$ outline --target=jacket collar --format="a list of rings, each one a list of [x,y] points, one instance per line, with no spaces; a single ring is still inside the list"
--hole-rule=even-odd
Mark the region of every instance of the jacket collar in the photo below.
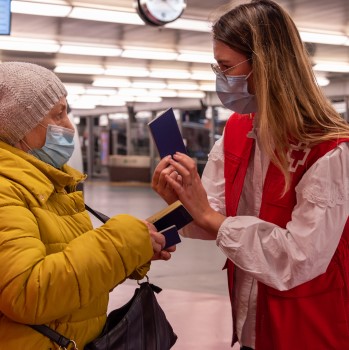
[[[65,188],[75,189],[78,183],[85,180],[86,176],[78,171],[66,165],[62,166],[62,170],[54,168],[54,167],[19,149],[0,141],[0,175],[10,179],[22,185],[35,196],[40,203],[44,203],[54,191],[59,192],[65,192]]]

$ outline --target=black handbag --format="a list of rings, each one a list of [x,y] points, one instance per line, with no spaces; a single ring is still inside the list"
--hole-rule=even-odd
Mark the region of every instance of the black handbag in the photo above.
[[[126,304],[120,308],[113,311],[108,315],[106,323],[100,336],[90,343],[85,346],[84,350],[168,350],[175,344],[177,337],[166,317],[155,296],[154,292],[159,293],[161,289],[147,281],[140,284],[131,300]]]
[[[132,298],[123,306],[109,313],[104,327],[101,334],[95,339],[84,347],[84,350],[168,350],[175,344],[177,337],[173,330],[157,300],[154,292],[159,293],[162,289],[150,283],[146,275],[147,281],[142,283],[137,282],[140,286],[136,289]],[[32,328],[45,335],[58,344],[60,348],[67,349],[71,344],[73,349],[78,350],[75,341],[67,338],[45,325],[31,325]],[[86,206],[86,209],[103,221],[108,219],[105,215],[95,211]]]
[[[139,283],[139,288],[136,289],[133,297],[123,306],[110,312],[108,316],[102,332],[97,338],[85,346],[83,350],[168,350],[175,344],[177,337],[166,317],[155,296],[154,292],[159,293],[162,289],[148,282]],[[67,349],[71,343],[74,349],[78,350],[75,341],[67,338],[45,325],[31,325],[31,327],[49,338],[58,344],[61,348]]]

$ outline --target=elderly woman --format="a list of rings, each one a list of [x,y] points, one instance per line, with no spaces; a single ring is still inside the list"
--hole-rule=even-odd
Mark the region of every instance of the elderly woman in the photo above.
[[[82,193],[75,188],[86,177],[65,164],[73,152],[74,129],[67,116],[66,90],[57,76],[45,68],[30,63],[9,62],[0,64],[0,270],[0,348],[9,350],[28,349],[51,349],[56,347],[48,338],[31,328],[28,324],[46,324],[65,336],[76,341],[78,348],[83,349],[86,343],[98,336],[105,324],[109,291],[128,278],[141,279],[149,269],[149,261],[153,259],[170,259],[170,252],[162,250],[165,243],[163,236],[150,225],[129,215],[117,215],[95,230],[85,209]]]
[[[310,60],[294,23],[287,12],[275,2],[267,0],[252,0],[228,10],[213,24],[213,50],[217,64],[212,65],[216,78],[216,91],[223,105],[235,112],[227,122],[223,136],[212,148],[202,179],[198,175],[194,161],[183,154],[161,160],[154,174],[153,187],[169,203],[179,198],[194,218],[194,222],[183,229],[183,234],[193,238],[214,239],[227,258],[228,276],[234,322],[233,342],[238,341],[243,349],[269,350],[344,349],[349,347],[349,125],[333,108],[316,83]]]

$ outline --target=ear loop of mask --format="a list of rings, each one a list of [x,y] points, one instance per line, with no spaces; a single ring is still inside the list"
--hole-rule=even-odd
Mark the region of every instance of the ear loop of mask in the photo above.
[[[247,75],[246,76],[245,80],[246,80],[250,77],[253,72],[253,70],[251,70],[251,72]]]
[[[32,149],[24,140],[25,139],[20,140],[20,142],[21,142],[28,148],[27,152],[32,151]]]

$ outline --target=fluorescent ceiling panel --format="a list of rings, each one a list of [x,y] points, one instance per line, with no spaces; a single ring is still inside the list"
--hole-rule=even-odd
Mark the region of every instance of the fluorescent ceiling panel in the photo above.
[[[130,58],[141,59],[162,60],[176,60],[178,54],[179,53],[162,50],[164,51],[158,50],[140,50],[126,49],[122,52],[121,57]]]
[[[159,90],[155,89],[150,89],[148,95],[151,96],[168,97],[168,98],[177,97],[178,94],[177,91],[174,90],[164,89]]]
[[[167,89],[180,90],[196,90],[198,89],[198,85],[197,84],[185,83],[168,83],[167,87],[169,88]]]
[[[140,25],[144,25],[144,23],[141,19],[136,12],[128,12],[116,11],[97,9],[96,8],[74,7],[68,17],[72,18],[88,20],[107,22],[129,24]]]
[[[99,75],[103,74],[104,72],[104,68],[100,66],[86,65],[59,65],[59,64],[55,67],[54,72],[56,73],[77,74]]]
[[[120,48],[112,47],[102,47],[85,45],[81,44],[80,45],[64,44],[64,42],[59,50],[60,53],[67,54],[85,55],[98,56],[103,56],[116,57],[120,56],[120,55],[122,51]]]
[[[323,33],[313,32],[308,32],[300,31],[300,35],[302,40],[305,42],[319,43],[323,44],[338,45],[344,45],[347,41],[348,43],[348,36],[340,34]]]
[[[349,73],[349,64],[344,62],[320,62],[314,65],[313,69],[315,71],[333,72],[344,73]]]
[[[153,68],[155,69],[151,69],[149,76],[155,78],[182,79],[188,79],[190,78],[190,74],[189,72],[185,70],[167,69],[159,69]]]
[[[94,88],[86,88],[85,93],[89,95],[112,95],[116,94],[117,90],[116,89],[112,89]]]
[[[22,51],[35,52],[39,52],[54,53],[58,52],[60,45],[54,40],[45,40],[25,38],[18,38],[10,36],[11,37],[0,37],[0,49],[5,50]]]
[[[193,31],[210,32],[211,30],[211,25],[208,21],[196,20],[181,18],[180,18],[175,21],[165,25],[166,28],[178,29],[183,30]]]
[[[167,85],[164,81],[158,80],[160,81],[136,81],[132,82],[132,87],[134,88],[138,88],[155,89],[163,89],[167,87]]]
[[[145,68],[137,67],[115,67],[109,66],[111,67],[107,67],[105,71],[105,75],[125,76],[141,77],[145,77],[149,76],[149,70]]]
[[[204,83],[206,84],[201,84],[199,85],[200,89],[200,90],[205,91],[216,91],[216,85],[214,83],[210,84],[208,83]]]
[[[204,92],[200,91],[178,91],[178,97],[187,98],[203,98],[207,95]]]
[[[190,77],[190,79],[195,80],[210,80],[214,81],[216,80],[216,76],[211,69],[207,71],[192,71]]]
[[[115,79],[101,78],[97,78],[93,81],[92,85],[98,87],[131,87],[131,82],[127,79]]]
[[[177,58],[178,61],[192,62],[203,63],[211,63],[215,62],[214,58],[213,53],[207,53],[189,52],[180,52]]]
[[[11,6],[11,12],[16,13],[35,15],[47,16],[58,17],[65,17],[68,15],[72,8],[71,6],[52,4],[39,3],[22,1],[12,1]]]

